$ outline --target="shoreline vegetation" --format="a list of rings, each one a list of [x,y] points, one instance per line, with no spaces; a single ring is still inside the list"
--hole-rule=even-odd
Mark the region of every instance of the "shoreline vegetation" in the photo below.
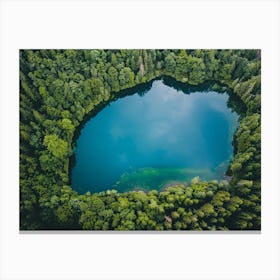
[[[65,229],[104,230],[261,230],[261,225],[261,131],[261,55],[260,50],[20,50],[20,226],[20,230]],[[154,190],[144,193],[138,191],[122,193],[111,190],[98,193],[79,194],[72,189],[69,175],[73,161],[73,148],[81,127],[91,115],[102,109],[111,101],[130,94],[133,87],[142,84],[144,92],[147,84],[163,76],[176,80],[179,86],[186,88],[205,84],[211,80],[221,93],[226,90],[230,94],[229,106],[240,115],[239,126],[233,138],[234,156],[227,173],[231,178],[229,185],[213,181],[194,180],[187,186],[183,185],[169,186],[161,192]]]

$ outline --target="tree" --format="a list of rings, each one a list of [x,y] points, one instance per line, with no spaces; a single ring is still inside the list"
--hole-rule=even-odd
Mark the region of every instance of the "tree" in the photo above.
[[[167,72],[172,73],[175,71],[176,63],[175,59],[175,55],[172,53],[170,53],[166,56],[165,61],[165,68]]]
[[[119,90],[120,86],[119,87],[118,73],[117,69],[113,67],[110,67],[108,71],[109,76],[108,77],[108,82],[111,87],[112,91],[117,92]]]
[[[71,120],[67,118],[63,118],[62,120],[58,122],[59,126],[65,131],[67,136],[71,136],[73,134],[75,127],[73,125]]]
[[[48,147],[46,148],[56,157],[61,159],[65,157],[68,153],[68,143],[58,137],[57,135],[46,135],[44,138],[44,145]]]
[[[128,67],[124,67],[126,68],[121,69],[119,76],[119,82],[121,86],[128,85],[132,85],[134,81],[134,76],[135,76],[131,69]]]

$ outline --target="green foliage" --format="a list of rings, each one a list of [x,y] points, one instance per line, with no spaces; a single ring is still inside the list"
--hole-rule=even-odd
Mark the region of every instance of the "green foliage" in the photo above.
[[[233,161],[231,165],[231,169],[234,176],[234,182],[236,182],[240,179],[260,180],[261,172],[260,160],[261,155],[260,153],[261,147],[260,143],[261,143],[260,116],[260,114],[254,114],[247,116],[242,120],[238,129],[235,135],[235,144],[236,154]]]
[[[54,134],[52,135],[46,135],[44,138],[44,145],[48,147],[46,148],[56,157],[60,159],[64,158],[67,154],[68,148],[68,143],[61,139],[56,135]]]
[[[20,229],[73,229],[96,230],[225,230],[260,229],[261,203],[260,178],[261,164],[261,81],[260,70],[261,66],[259,50],[20,50]],[[232,108],[238,108],[240,115],[240,125],[234,136],[234,156],[227,174],[231,176],[230,184],[223,182],[202,182],[196,176],[189,185],[179,185],[167,188],[160,192],[153,190],[148,192],[138,191],[119,193],[114,190],[98,193],[78,194],[69,187],[69,158],[72,154],[75,131],[79,129],[87,114],[98,110],[122,94],[121,90],[155,79],[163,74],[185,83],[198,85],[212,80],[219,87],[226,88],[233,98]]]

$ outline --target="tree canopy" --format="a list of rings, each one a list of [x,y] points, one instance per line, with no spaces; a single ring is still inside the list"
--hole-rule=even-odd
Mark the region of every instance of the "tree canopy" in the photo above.
[[[255,230],[261,228],[261,190],[261,71],[260,50],[124,50],[20,50],[20,229],[27,229],[138,230]],[[168,188],[160,192],[154,190],[149,192],[135,191],[120,193],[109,188],[107,192],[78,194],[70,187],[69,172],[69,161],[73,151],[76,132],[89,113],[95,112],[123,94],[124,90],[150,81],[163,75],[171,77],[182,83],[196,86],[213,80],[220,89],[226,88],[232,101],[231,107],[240,113],[240,124],[233,138],[234,156],[227,173],[231,178],[230,182],[220,181],[203,182],[197,178],[187,185],[179,185]]]

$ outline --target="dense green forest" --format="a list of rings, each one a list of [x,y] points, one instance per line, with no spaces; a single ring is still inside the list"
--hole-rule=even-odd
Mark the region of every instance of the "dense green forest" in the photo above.
[[[261,50],[199,50],[20,50],[20,230],[53,229],[121,230],[259,230],[261,225]],[[171,77],[184,84],[199,85],[208,81],[216,82],[224,87],[235,100],[231,106],[240,116],[240,124],[233,139],[234,157],[228,170],[231,181],[215,181],[205,182],[195,178],[186,186],[181,185],[169,187],[160,192],[153,190],[148,192],[136,191],[120,193],[112,189],[104,192],[79,194],[70,187],[69,174],[69,161],[74,149],[75,134],[87,116],[117,98],[124,90],[149,81],[164,75]]]

